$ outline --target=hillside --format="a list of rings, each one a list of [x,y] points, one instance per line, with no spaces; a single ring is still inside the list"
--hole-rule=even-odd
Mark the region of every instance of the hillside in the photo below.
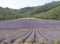
[[[60,6],[59,6],[57,7],[56,7],[47,11],[48,12],[39,13],[32,16],[36,18],[47,19],[57,19],[55,20],[60,19]]]
[[[19,9],[4,8],[0,7],[0,20],[7,20],[11,19],[24,18],[28,18],[26,17],[30,18],[34,18],[47,19],[51,19],[60,20],[60,11],[59,13],[60,9],[60,1],[52,1],[54,2],[47,3],[44,5],[33,7],[27,7]]]

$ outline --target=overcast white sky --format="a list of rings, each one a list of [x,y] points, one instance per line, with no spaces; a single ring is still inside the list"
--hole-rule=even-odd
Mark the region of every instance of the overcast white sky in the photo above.
[[[60,1],[60,0],[0,0],[0,7],[7,7],[17,9],[22,8],[28,6],[35,6],[42,5],[49,2],[54,1]]]

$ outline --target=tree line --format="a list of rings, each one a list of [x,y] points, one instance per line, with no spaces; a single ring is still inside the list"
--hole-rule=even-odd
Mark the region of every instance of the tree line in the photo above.
[[[30,18],[34,18],[47,19],[51,19],[60,20],[60,1],[52,1],[54,2],[50,2],[40,6],[32,7],[25,7],[20,9],[16,9],[6,8],[0,7],[0,20],[7,20],[20,18],[28,18],[26,17]]]

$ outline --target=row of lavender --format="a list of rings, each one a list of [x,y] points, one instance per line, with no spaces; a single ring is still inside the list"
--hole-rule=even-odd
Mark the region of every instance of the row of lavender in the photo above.
[[[60,21],[58,20],[48,20],[36,19],[18,19],[16,20],[10,20],[4,21],[0,21],[0,29],[5,28],[3,29],[8,28],[15,28],[13,29],[18,28],[25,28],[23,29],[28,28],[30,28],[28,29],[33,28],[55,28],[55,27],[59,28],[60,26]]]
[[[35,43],[39,43],[44,42],[52,44],[50,42],[54,40],[56,40],[60,41],[60,33],[59,35],[60,31],[60,30],[27,30],[25,31],[16,31],[12,32],[14,31],[10,32],[0,32],[0,43],[6,42],[11,43],[18,43],[16,42],[20,41],[18,42],[25,43],[29,42],[34,44]],[[17,41],[17,40],[18,40],[19,41]]]

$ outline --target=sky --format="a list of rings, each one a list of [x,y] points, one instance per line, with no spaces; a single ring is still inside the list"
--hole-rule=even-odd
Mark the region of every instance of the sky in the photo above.
[[[18,9],[30,6],[37,6],[42,5],[49,2],[56,1],[60,1],[60,0],[0,0],[0,7],[5,7],[3,8],[7,7],[15,9]]]

